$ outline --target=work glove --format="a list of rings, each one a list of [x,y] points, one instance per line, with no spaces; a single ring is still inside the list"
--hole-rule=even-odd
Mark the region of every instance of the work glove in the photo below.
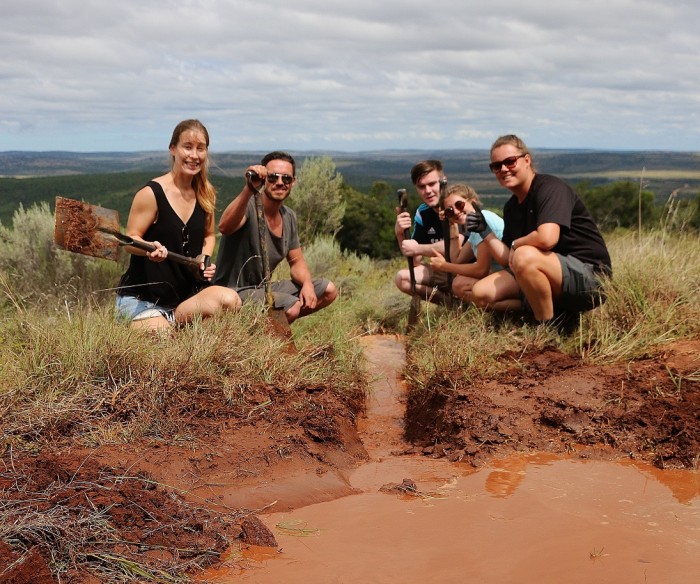
[[[482,238],[485,238],[491,231],[481,210],[478,204],[472,203],[475,212],[468,213],[466,221],[466,227],[469,232],[480,234]]]

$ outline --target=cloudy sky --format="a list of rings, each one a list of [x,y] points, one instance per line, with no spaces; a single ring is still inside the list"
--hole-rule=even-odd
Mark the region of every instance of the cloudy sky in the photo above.
[[[501,133],[519,133],[531,147],[623,149],[700,150],[700,3],[696,0],[223,0],[127,0],[24,0],[4,5],[0,38],[0,150],[138,151],[166,150],[173,127],[182,119],[199,117],[210,130],[213,151],[286,149],[355,151],[394,148],[487,148]]]

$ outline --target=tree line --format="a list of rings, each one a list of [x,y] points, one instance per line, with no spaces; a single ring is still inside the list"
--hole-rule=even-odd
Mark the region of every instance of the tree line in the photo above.
[[[330,156],[306,157],[298,169],[298,181],[287,203],[298,215],[302,243],[308,244],[318,235],[330,235],[338,241],[342,249],[378,259],[386,259],[396,256],[397,250],[394,233],[396,186],[386,181],[375,181],[366,193],[347,184]],[[632,181],[617,181],[595,185],[585,182],[573,185],[602,230],[663,228],[678,231],[700,231],[700,191],[692,198],[679,198],[675,190],[664,200],[659,201],[653,192]],[[92,174],[24,179],[0,179],[0,223],[8,224],[17,208],[45,202],[52,205],[56,195],[78,199],[117,210],[123,219],[127,217],[133,194],[151,178],[150,170],[145,172]],[[219,192],[219,208],[243,189],[243,178],[212,174],[211,179]],[[421,201],[416,194],[410,193],[410,210],[415,210]]]

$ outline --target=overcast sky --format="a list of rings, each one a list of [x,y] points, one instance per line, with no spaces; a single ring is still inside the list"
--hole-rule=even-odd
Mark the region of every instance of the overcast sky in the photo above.
[[[0,35],[0,150],[139,151],[166,150],[174,126],[182,119],[197,117],[210,129],[212,151],[288,149],[356,151],[395,148],[487,148],[502,133],[518,133],[530,147],[700,151],[700,2],[693,0],[174,0],[24,0],[3,5]]]

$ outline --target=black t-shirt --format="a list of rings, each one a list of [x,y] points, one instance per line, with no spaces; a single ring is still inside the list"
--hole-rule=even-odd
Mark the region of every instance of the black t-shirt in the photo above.
[[[552,251],[564,256],[573,256],[585,263],[591,264],[597,272],[612,273],[611,262],[606,245],[602,236],[586,207],[572,188],[562,180],[554,176],[537,174],[523,203],[519,204],[517,198],[513,195],[504,206],[504,221],[503,242],[510,247],[511,242],[530,233],[544,223],[557,223],[560,227],[560,238]]]

